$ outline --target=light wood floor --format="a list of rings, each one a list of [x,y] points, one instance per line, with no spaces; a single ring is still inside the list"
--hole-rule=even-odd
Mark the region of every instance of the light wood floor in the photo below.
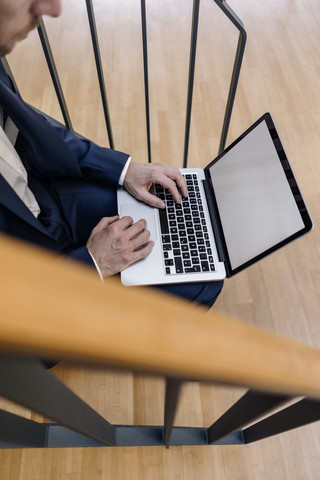
[[[314,232],[227,282],[215,308],[250,323],[320,348],[320,243],[319,239],[320,119],[320,17],[318,0],[271,0],[264,2],[249,0],[230,0],[230,5],[244,22],[248,33],[248,42],[228,142],[235,138],[264,112],[271,111],[315,223]],[[5,450],[0,452],[0,479],[5,480],[48,479],[52,480],[189,479],[244,480],[318,480],[320,468],[320,422],[246,447],[175,447],[168,450],[161,447],[46,450]],[[189,37],[192,0],[148,0],[147,5],[149,35],[152,150],[153,160],[180,166],[182,162],[186,85],[189,51]],[[95,5],[116,147],[131,154],[136,161],[144,162],[147,158],[144,109],[139,0],[95,0]],[[189,161],[189,166],[204,166],[216,155],[234,54],[238,34],[211,0],[202,0],[201,5],[197,66]],[[61,18],[46,22],[75,129],[104,145],[108,145],[95,74],[84,0],[64,1],[64,12]],[[162,424],[164,385],[162,380],[123,373],[86,370],[61,364],[54,369],[56,374],[111,422],[126,424],[137,423]],[[31,103],[55,117],[61,118],[35,31],[8,59],[23,96]],[[185,385],[177,425],[208,426],[240,396],[241,390],[193,383]],[[0,404],[30,417],[30,413],[3,400]],[[40,419],[32,413],[31,418]]]

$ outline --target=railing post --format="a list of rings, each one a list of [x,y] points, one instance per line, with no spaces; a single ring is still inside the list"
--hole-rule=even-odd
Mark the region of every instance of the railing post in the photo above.
[[[243,431],[244,443],[246,444],[258,441],[305,425],[320,420],[320,401],[318,400],[305,398],[298,402],[272,415],[248,428]]]
[[[114,431],[114,427],[94,410],[84,402],[55,377],[51,372],[47,371],[40,361],[32,358],[25,358],[21,359],[17,357],[4,356],[0,356],[0,394],[11,400],[19,403],[32,410],[37,412],[58,422],[67,427],[106,444],[113,445],[115,436]]]
[[[95,60],[100,90],[101,96],[105,119],[108,135],[110,147],[112,149],[114,149],[114,143],[112,130],[107,97],[104,77],[99,45],[93,6],[92,4],[92,0],[86,0],[87,11],[90,29]]]
[[[249,391],[241,398],[210,427],[208,429],[208,443],[214,443],[230,435],[260,417],[276,407],[291,399],[286,395],[281,395],[255,392],[253,391]]]
[[[190,130],[191,120],[192,102],[193,94],[194,78],[195,68],[196,54],[197,40],[198,30],[199,16],[200,0],[194,0],[193,5],[192,25],[190,45],[189,73],[188,78],[188,85],[187,100],[186,115],[185,134],[184,151],[183,164],[183,168],[187,168],[188,154],[189,144]]]
[[[174,420],[178,404],[182,384],[182,380],[172,379],[167,379],[166,384],[165,402],[164,425],[164,443],[167,448],[169,447],[170,439],[173,427]]]
[[[242,22],[227,4],[225,1],[219,0],[213,0],[239,31],[239,36],[230,84],[227,102],[225,112],[218,153],[220,153],[224,150],[236,93],[246,41],[246,32]],[[194,0],[193,7],[192,32],[191,33],[190,52],[188,86],[186,116],[183,167],[187,168],[190,131],[192,103],[194,80],[196,53],[200,0]]]
[[[239,17],[232,10],[225,1],[219,0],[213,0],[236,27],[239,31],[239,36],[230,85],[223,125],[222,129],[218,154],[222,152],[225,148],[228,131],[232,112],[237,88],[245,47],[247,35],[243,24]]]
[[[142,36],[143,54],[144,76],[145,98],[146,123],[147,135],[148,159],[148,163],[152,163],[151,154],[151,143],[150,120],[150,116],[149,93],[148,65],[147,33],[146,8],[145,0],[141,0],[141,16]]]
[[[55,63],[50,44],[42,17],[38,28],[38,32],[39,36],[47,63],[51,77],[58,100],[64,120],[66,126],[69,130],[73,131],[71,120],[63,92],[58,74]]]

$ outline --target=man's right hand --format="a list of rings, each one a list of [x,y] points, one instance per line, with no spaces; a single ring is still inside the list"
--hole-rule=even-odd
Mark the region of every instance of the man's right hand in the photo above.
[[[142,219],[134,223],[131,217],[126,216],[120,219],[117,215],[113,217],[104,217],[92,231],[86,246],[90,253],[91,253],[100,269],[103,276],[109,276],[120,272],[133,263],[147,256],[151,251],[155,242],[149,241],[150,233],[146,228],[146,221]]]

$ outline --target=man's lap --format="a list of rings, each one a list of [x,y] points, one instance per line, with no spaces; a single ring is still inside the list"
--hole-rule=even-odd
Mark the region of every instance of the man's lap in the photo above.
[[[55,189],[59,197],[64,216],[69,225],[75,244],[80,245],[86,244],[92,230],[101,219],[103,217],[110,217],[118,214],[117,209],[116,187],[80,179],[65,179],[55,182]],[[179,296],[188,300],[205,306],[209,308],[213,305],[223,286],[223,282],[197,282],[193,283],[163,285],[154,287],[162,291]]]

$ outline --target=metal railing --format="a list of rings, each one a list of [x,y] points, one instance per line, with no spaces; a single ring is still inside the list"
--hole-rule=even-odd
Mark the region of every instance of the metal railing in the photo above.
[[[120,283],[109,278],[103,285],[96,280],[95,272],[66,261],[60,263],[48,253],[42,252],[9,238],[0,237],[0,259],[5,282],[2,286],[0,301],[0,395],[59,423],[36,422],[0,409],[0,448],[112,446],[171,445],[237,445],[249,443],[320,420],[320,351],[263,331],[250,325],[222,317],[212,311],[209,317],[205,310],[151,290],[124,290]],[[44,355],[86,363],[122,368],[129,371],[152,373],[166,378],[166,386],[163,424],[158,426],[142,425],[113,425],[82,400],[48,370],[40,360],[23,356],[29,353],[37,357]],[[183,391],[183,383],[190,379],[250,388],[233,406],[209,427],[180,427],[175,425],[176,410]],[[17,279],[19,279],[19,303],[12,300],[16,298]],[[87,315],[90,311],[90,323]]]
[[[218,153],[222,151],[225,147],[235,98],[244,54],[247,35],[243,23],[226,2],[221,0],[213,0],[238,31],[239,35],[225,111]],[[188,161],[189,142],[194,84],[199,17],[200,0],[193,0],[193,10],[190,43],[190,51],[185,125],[183,163],[183,167],[187,167]],[[102,63],[93,5],[91,0],[85,0],[86,4],[92,42],[102,103],[110,148],[115,148],[107,96],[107,92]],[[144,80],[146,127],[147,139],[148,163],[152,162],[151,139],[148,59],[148,46],[146,0],[141,0],[141,22]],[[38,32],[59,103],[66,126],[72,130],[72,124],[59,78],[45,26],[43,20],[38,28]]]
[[[38,423],[0,409],[0,448],[20,448],[31,447],[36,448],[73,447],[139,446],[218,445],[236,445],[247,444],[320,420],[320,401],[306,398],[274,414],[269,413],[293,398],[288,395],[257,392],[250,390],[224,414],[209,427],[174,427],[174,419],[183,381],[179,380],[167,379],[165,401],[164,424],[160,426],[136,425],[113,425],[96,412],[49,372],[45,368],[40,361],[0,356],[0,394],[5,397],[34,411],[54,420],[59,423]],[[265,415],[270,415],[260,421],[256,420]],[[250,427],[242,428],[252,423]]]
[[[209,427],[192,428],[175,426],[174,422],[184,380],[175,378],[167,378],[165,400],[164,425],[157,426],[112,425],[78,397],[42,366],[42,362],[35,360],[1,356],[0,361],[0,394],[58,422],[60,424],[38,423],[4,411],[0,411],[0,447],[9,448],[26,446],[39,447],[50,447],[156,445],[198,445],[221,444],[247,444],[320,419],[320,400],[305,397],[292,404],[293,395],[250,390],[224,414]],[[239,31],[239,36],[221,134],[219,152],[225,148],[246,42],[246,33],[241,21],[226,3],[219,0],[212,0]],[[198,33],[200,0],[194,0],[191,30],[188,84],[187,94],[183,166],[187,166]],[[110,147],[114,149],[114,143],[98,38],[92,1],[86,0],[86,4],[101,97]],[[42,21],[38,29],[42,46],[65,123],[68,129],[73,129],[70,117],[44,23]],[[152,161],[150,115],[146,0],[141,0],[141,16],[146,122],[148,149],[148,162]],[[290,401],[290,405],[275,413],[272,411]]]

